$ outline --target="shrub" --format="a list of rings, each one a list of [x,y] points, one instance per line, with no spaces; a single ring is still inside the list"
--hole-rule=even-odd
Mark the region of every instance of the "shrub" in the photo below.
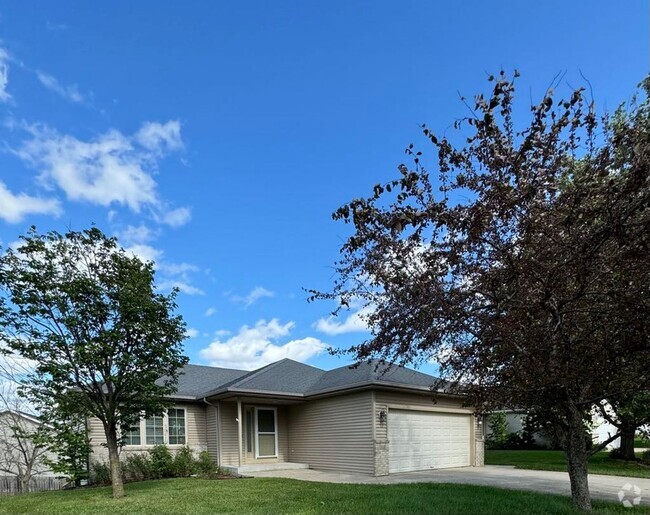
[[[649,465],[650,465],[650,449],[645,451],[641,454],[641,459],[642,463]]]
[[[184,446],[179,450],[178,450],[173,459],[173,473],[174,477],[188,477],[195,473],[197,467],[194,459],[193,452],[189,446]]]
[[[173,477],[174,473],[173,464],[174,459],[166,445],[156,445],[150,450],[151,466],[151,477],[155,479]]]
[[[93,462],[92,467],[91,480],[93,484],[102,485],[107,485],[111,484],[111,475],[109,466],[105,463],[101,462]]]
[[[609,457],[612,459],[622,459],[622,452],[620,448],[613,448],[609,453]]]
[[[125,481],[144,481],[152,478],[152,461],[148,455],[144,454],[130,454],[122,465],[123,476]]]
[[[196,463],[197,470],[202,476],[207,477],[212,475],[217,472],[218,469],[207,451],[203,451],[199,453]]]

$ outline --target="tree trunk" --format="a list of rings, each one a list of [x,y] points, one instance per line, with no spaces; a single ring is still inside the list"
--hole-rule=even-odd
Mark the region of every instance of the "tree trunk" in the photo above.
[[[569,407],[568,426],[565,447],[565,451],[571,488],[572,500],[575,507],[580,510],[587,511],[592,510],[588,481],[588,462],[590,456],[587,447],[586,435],[583,423],[583,418],[582,413],[574,406]]]
[[[121,471],[121,465],[119,459],[117,440],[117,432],[115,427],[109,427],[106,431],[107,443],[111,476],[111,480],[114,498],[120,498],[125,497]]]
[[[620,458],[624,460],[632,461],[636,461],[636,456],[634,451],[635,427],[624,426],[621,428],[620,447]]]
[[[19,487],[20,493],[28,493],[30,488],[30,476],[26,474],[21,474],[19,477]]]

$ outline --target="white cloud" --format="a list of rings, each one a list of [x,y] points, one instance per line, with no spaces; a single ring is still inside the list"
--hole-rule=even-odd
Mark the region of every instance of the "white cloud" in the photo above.
[[[156,263],[161,259],[163,255],[163,251],[161,250],[146,244],[133,244],[133,245],[126,247],[125,250],[130,253],[137,257],[141,260],[146,262],[150,261]]]
[[[89,141],[83,141],[42,126],[29,126],[32,138],[24,142],[15,154],[39,170],[41,182],[47,186],[56,186],[63,190],[70,200],[87,202],[107,207],[116,204],[124,205],[138,213],[144,205],[160,210],[160,202],[156,191],[157,185],[153,177],[159,161],[167,150],[177,149],[176,145],[152,136],[145,139],[146,145],[142,143],[139,133],[134,136],[127,136],[113,129]],[[148,127],[152,123],[146,122],[143,127]]]
[[[83,103],[85,99],[78,89],[77,85],[67,86],[62,85],[55,77],[41,71],[36,71],[37,78],[43,86],[65,99],[74,103]]]
[[[331,316],[319,319],[313,326],[316,330],[332,336],[337,335],[356,332],[368,332],[369,328],[365,318],[371,313],[371,308],[362,308],[351,313],[342,321],[337,317]]]
[[[188,223],[191,219],[191,210],[186,207],[182,207],[169,211],[161,216],[162,222],[172,227],[179,227]]]
[[[121,244],[127,246],[150,243],[156,236],[153,230],[141,223],[139,226],[128,225],[125,229],[118,231],[117,236]]]
[[[283,344],[276,343],[280,339],[287,336],[295,326],[294,321],[282,325],[276,318],[268,321],[260,320],[252,327],[244,325],[239,330],[237,334],[224,341],[217,339],[206,348],[200,351],[201,358],[207,361],[213,366],[236,368],[248,370],[252,370],[284,358],[288,358],[303,362],[321,353],[326,349],[327,345],[318,339],[311,337],[289,341]]]
[[[231,299],[233,302],[237,302],[242,303],[247,307],[253,304],[259,300],[266,297],[274,297],[275,293],[261,286],[257,286],[246,295],[242,297],[243,296],[232,296]]]
[[[189,295],[204,295],[205,292],[192,284],[190,274],[195,273],[201,270],[194,265],[187,263],[169,263],[164,260],[164,252],[160,249],[156,248],[149,244],[136,242],[138,237],[143,241],[147,241],[150,236],[147,231],[137,227],[132,227],[127,234],[127,241],[130,238],[135,239],[132,245],[125,247],[126,251],[144,261],[150,261],[154,263],[154,267],[159,275],[159,281],[157,281],[157,287],[161,290],[169,290],[176,288],[182,293]]]
[[[195,338],[200,334],[198,330],[193,328],[188,328],[185,334],[187,338]]]
[[[181,130],[180,122],[177,120],[171,120],[164,124],[157,122],[144,122],[134,138],[145,148],[158,154],[162,154],[168,151],[173,151],[180,150],[183,146],[180,132]]]
[[[13,194],[1,180],[0,182],[0,218],[9,223],[17,223],[23,220],[25,216],[33,214],[52,215],[56,216],[60,215],[62,211],[59,201],[55,199],[30,196],[24,193],[17,194]]]
[[[204,316],[209,317],[215,314],[216,313],[216,309],[214,307],[210,307],[205,311]]]
[[[182,280],[162,280],[158,285],[159,288],[165,290],[170,290],[176,288],[182,293],[189,295],[204,295],[205,293],[203,290],[186,282]]]
[[[9,66],[8,68],[9,55],[5,49],[0,48],[0,102],[6,103],[12,99],[11,95],[7,91],[8,82],[9,76]]]

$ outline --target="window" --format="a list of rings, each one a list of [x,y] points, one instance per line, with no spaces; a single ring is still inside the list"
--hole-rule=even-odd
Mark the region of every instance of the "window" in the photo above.
[[[126,432],[124,440],[125,445],[141,445],[140,424],[130,429]]]
[[[164,436],[163,417],[159,416],[153,416],[146,419],[146,444],[149,445],[164,444]]]
[[[141,420],[139,424],[135,426],[125,433],[124,440],[125,445],[130,446],[140,446],[145,445],[149,446],[162,444],[175,445],[184,445],[187,443],[186,428],[186,410],[183,408],[171,408],[162,416],[152,416]]]
[[[185,432],[185,409],[173,408],[168,410],[169,444],[172,445],[184,445],[186,441]]]
[[[256,423],[257,453],[256,457],[277,457],[277,414],[275,408],[256,408]]]

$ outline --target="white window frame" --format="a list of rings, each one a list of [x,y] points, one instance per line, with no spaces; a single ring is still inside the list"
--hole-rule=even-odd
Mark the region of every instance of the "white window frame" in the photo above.
[[[172,406],[173,409],[182,409],[184,412],[185,444],[169,444],[169,422],[167,409],[162,415],[163,421],[163,444],[171,448],[179,448],[188,445],[188,411],[187,406]],[[135,445],[125,444],[124,449],[135,449],[152,448],[157,444],[147,444],[146,431],[146,417],[141,417],[139,422],[140,440],[141,441],[140,445]]]
[[[255,459],[274,458],[278,458],[278,422],[277,409],[276,407],[256,406],[255,409]],[[259,436],[260,434],[258,424],[258,413],[260,410],[265,411],[274,411],[274,432],[263,432],[262,434],[268,435],[269,434],[274,434],[275,440],[275,455],[259,455]]]

